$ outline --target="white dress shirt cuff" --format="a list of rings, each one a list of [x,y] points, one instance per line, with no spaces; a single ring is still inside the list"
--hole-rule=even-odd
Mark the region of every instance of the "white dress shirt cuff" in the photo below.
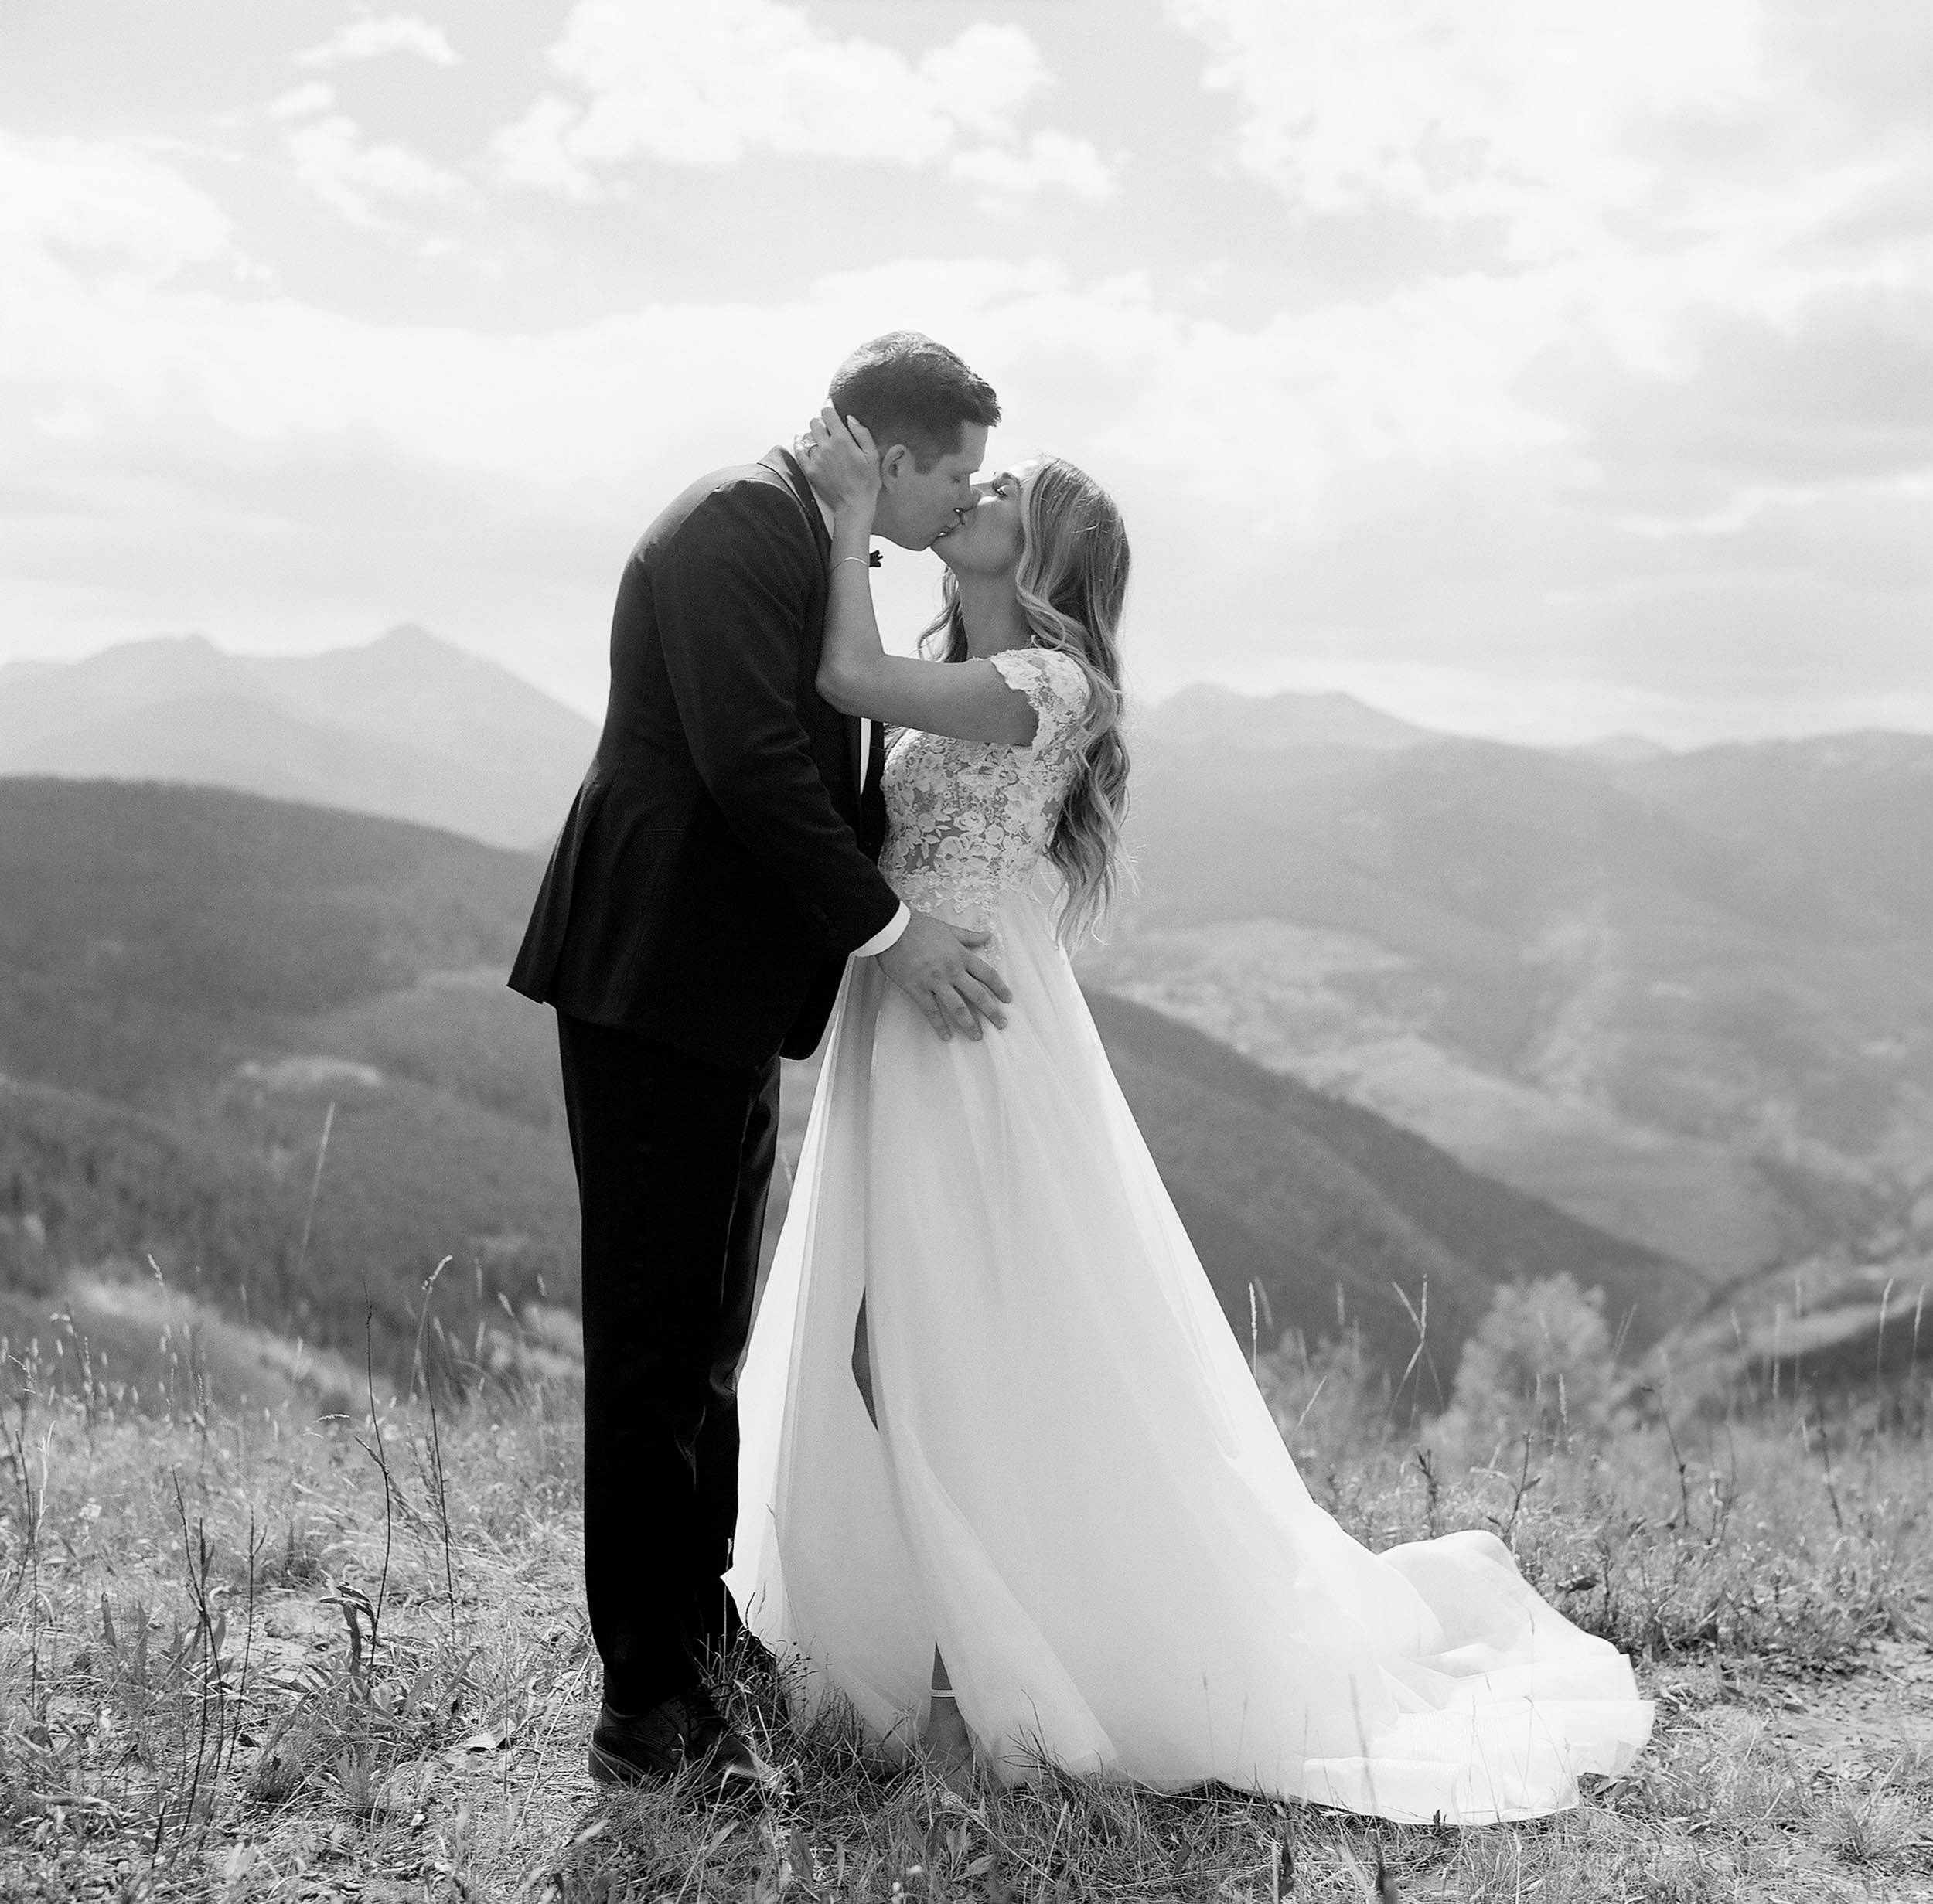
[[[874,955],[882,952],[897,943],[909,925],[912,916],[909,907],[902,901],[894,917],[885,928],[854,949],[852,956],[861,957]]]

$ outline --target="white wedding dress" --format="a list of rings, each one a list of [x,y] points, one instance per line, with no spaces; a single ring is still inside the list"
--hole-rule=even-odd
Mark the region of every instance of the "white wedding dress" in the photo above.
[[[943,1043],[869,959],[852,961],[835,1015],[792,1202],[741,1376],[741,1507],[729,1584],[752,1630],[799,1669],[798,1698],[808,1709],[836,1695],[881,1738],[909,1739],[924,1714],[936,1646],[975,1741],[1007,1780],[1024,1780],[1043,1763],[1171,1790],[1212,1780],[1401,1821],[1474,1823],[1541,1816],[1576,1803],[1579,1775],[1621,1772],[1648,1736],[1652,1715],[1624,1657],[1544,1604],[1493,1535],[1474,1531],[1370,1554],[1314,1503],[1297,1473],[1117,1085],[1038,885],[1045,846],[1076,758],[1086,678],[1067,656],[1031,649],[994,657],[1038,715],[1029,748],[905,734],[885,769],[891,830],[881,869],[912,906],[994,932],[994,953],[1014,993],[1007,1030]],[[865,1297],[876,1431],[852,1373],[855,1315]]]

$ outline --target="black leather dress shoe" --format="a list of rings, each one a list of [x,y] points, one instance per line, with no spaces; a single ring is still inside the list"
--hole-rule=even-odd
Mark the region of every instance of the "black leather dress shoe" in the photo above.
[[[742,1738],[732,1731],[703,1691],[675,1695],[639,1715],[625,1715],[603,1705],[591,1735],[588,1757],[592,1780],[605,1784],[658,1783],[687,1779],[695,1795],[709,1797],[741,1792],[748,1796],[765,1790],[776,1776],[762,1765]]]

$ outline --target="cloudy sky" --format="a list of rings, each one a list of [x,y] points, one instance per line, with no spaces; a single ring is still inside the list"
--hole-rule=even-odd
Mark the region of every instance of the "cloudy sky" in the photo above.
[[[417,620],[595,713],[610,591],[627,547],[658,506],[701,469],[751,457],[799,426],[851,342],[905,325],[950,342],[1000,389],[997,462],[1049,447],[1089,466],[1123,501],[1139,564],[1130,636],[1137,686],[1151,697],[1202,678],[1253,690],[1343,688],[1435,725],[1553,741],[1635,729],[1672,741],[1866,725],[1933,726],[1933,10],[1915,0],[405,0],[408,12],[303,0],[9,0],[0,11],[0,659],[70,657],[139,635],[197,630],[237,650],[312,651]],[[881,577],[890,617],[909,629],[932,599],[936,563],[893,553]]]

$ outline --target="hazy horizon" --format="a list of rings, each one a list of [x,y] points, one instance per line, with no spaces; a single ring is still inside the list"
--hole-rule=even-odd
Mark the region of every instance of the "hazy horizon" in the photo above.
[[[1181,697],[1204,690],[1233,693],[1254,700],[1297,697],[1348,700],[1379,714],[1444,736],[1563,751],[1622,741],[1639,741],[1676,752],[1693,751],[1701,746],[1819,739],[1869,731],[1933,736],[1933,727],[1825,727],[1676,743],[1635,728],[1610,730],[1577,738],[1544,738],[1410,717],[1375,696],[1350,688],[1249,688],[1205,678],[1180,683],[1161,692],[1130,697],[1147,711],[1166,707]],[[339,641],[309,649],[250,649],[229,645],[197,629],[137,635],[77,655],[51,657],[22,656],[0,659],[0,678],[13,666],[75,667],[121,649],[200,641],[225,658],[251,661],[298,660],[366,650],[397,635],[418,634],[458,653],[502,668],[520,683],[598,727],[605,712],[601,692],[595,703],[567,700],[544,683],[517,669],[514,659],[483,653],[421,622],[404,621],[365,639]]]

